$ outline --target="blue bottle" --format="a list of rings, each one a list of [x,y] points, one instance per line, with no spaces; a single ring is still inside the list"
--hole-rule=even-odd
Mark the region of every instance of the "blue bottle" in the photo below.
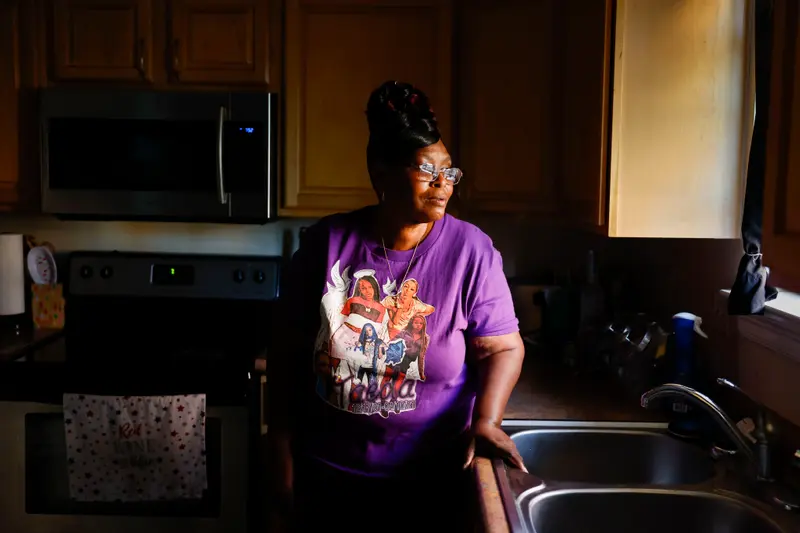
[[[696,362],[695,353],[696,335],[708,339],[707,335],[701,328],[702,318],[691,313],[682,312],[674,315],[672,319],[673,328],[672,343],[672,369],[670,381],[691,387],[697,387],[695,374]],[[701,423],[702,418],[694,417],[690,406],[682,401],[676,400],[672,404],[673,419],[669,427],[670,431],[679,436],[690,438],[698,437],[703,429]]]
[[[695,360],[695,335],[699,335],[704,338],[709,338],[701,328],[702,318],[687,312],[682,312],[672,316],[673,330],[674,368],[673,381],[688,386],[695,386],[694,370],[696,365]]]

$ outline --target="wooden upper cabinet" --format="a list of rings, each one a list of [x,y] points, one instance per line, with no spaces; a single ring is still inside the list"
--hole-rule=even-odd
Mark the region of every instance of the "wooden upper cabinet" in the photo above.
[[[16,2],[2,1],[0,5],[0,110],[0,180],[0,212],[10,210],[19,200],[18,186],[19,168],[18,116],[18,90],[19,80],[18,49],[19,42],[17,29],[18,13]]]
[[[50,4],[50,79],[56,82],[103,82],[144,83],[159,87],[203,85],[226,86],[265,85],[269,82],[271,5],[277,0],[129,0],[44,0]]]
[[[268,82],[269,28],[268,2],[264,0],[173,0],[170,26],[171,30],[171,70],[177,80],[186,83],[232,84],[264,84]]]
[[[153,60],[160,57],[153,50],[152,0],[52,0],[52,47],[51,76],[56,80],[151,81],[154,67]]]
[[[559,117],[554,101],[557,96],[552,73],[556,63],[554,44],[556,6],[561,0],[466,0],[459,3],[457,109],[459,140],[457,164],[463,168],[462,195],[466,212],[489,211],[546,213],[556,211],[555,190],[557,168],[557,137],[554,133]]]
[[[426,92],[431,99],[445,143],[451,144],[451,117],[452,13],[450,0],[288,0],[286,12],[285,96],[286,100],[285,180],[283,190],[283,215],[317,216],[333,212],[350,210],[375,203],[377,199],[370,183],[366,163],[368,132],[365,111],[370,92],[386,80],[399,80],[412,83]]]
[[[613,0],[581,0],[578,7],[575,0],[560,1],[558,5],[557,62],[555,73],[558,85],[557,95],[560,109],[560,170],[558,180],[559,202],[562,213],[570,222],[580,226],[594,228],[605,227],[608,195],[607,180],[608,130],[611,110],[610,97],[612,90],[611,69],[613,46]]]
[[[800,8],[795,0],[776,0],[774,10],[775,29],[774,33],[771,90],[767,147],[765,194],[764,200],[763,241],[764,263],[771,268],[770,283],[783,289],[800,292],[800,77]]]

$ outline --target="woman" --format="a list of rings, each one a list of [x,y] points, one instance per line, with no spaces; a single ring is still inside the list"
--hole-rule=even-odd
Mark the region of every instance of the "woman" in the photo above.
[[[434,307],[424,303],[417,297],[417,292],[419,288],[418,282],[414,279],[408,279],[403,284],[399,295],[386,296],[382,302],[389,313],[389,320],[388,329],[389,337],[393,338],[407,328],[410,318],[415,315],[419,315],[426,316],[434,312]]]
[[[318,359],[328,359],[328,373],[318,377],[318,389],[323,388],[326,396],[341,408],[349,407],[346,401],[353,383],[353,376],[360,374],[359,369],[364,363],[371,364],[374,358],[367,357],[364,348],[364,340],[368,339],[376,354],[382,343],[379,338],[377,332],[385,320],[385,308],[378,300],[378,284],[370,271],[361,271],[357,278],[353,295],[345,301],[338,315],[345,318],[325,344],[329,345],[327,353],[318,351]],[[328,320],[331,327],[330,321],[338,324],[338,320]],[[370,334],[365,336],[365,331]],[[321,363],[318,368],[323,367]]]
[[[366,375],[369,379],[374,379],[377,375],[379,367],[379,359],[383,358],[385,354],[383,349],[384,344],[379,338],[375,329],[370,323],[364,326],[359,339],[357,348],[363,356],[361,363],[358,368],[358,380],[362,381]]]
[[[444,516],[448,532],[472,528],[457,521],[466,518],[463,491],[470,488],[464,473],[477,452],[524,469],[520,456],[508,436],[499,428],[504,409],[521,370],[523,348],[501,258],[488,237],[474,226],[445,214],[447,204],[461,176],[443,143],[427,95],[407,83],[387,82],[372,92],[366,109],[370,134],[367,150],[367,166],[379,205],[322,219],[307,231],[290,267],[281,297],[287,307],[280,315],[287,319],[281,330],[285,343],[269,366],[272,403],[270,426],[276,502],[297,531],[336,531],[354,528],[352,510],[375,497],[390,505],[408,502],[401,520],[374,518],[374,526],[385,530],[439,531],[443,526],[434,522]],[[316,391],[311,362],[315,339],[334,331],[330,341],[331,356],[349,347],[335,337],[337,308],[346,303],[351,280],[338,274],[369,269],[377,280],[387,280],[374,297],[388,312],[378,333],[386,351],[372,379],[357,383],[357,374],[336,385],[350,391],[346,408]],[[400,387],[393,387],[389,361],[402,361],[407,352],[405,340],[397,338],[416,314],[426,319],[425,366],[414,379],[407,373]],[[446,501],[454,501],[457,507],[448,509]],[[365,513],[365,528],[373,524]]]
[[[404,344],[404,355],[397,361],[391,361],[391,365],[385,372],[384,383],[391,381],[395,389],[399,390],[411,368],[412,363],[416,362],[418,379],[425,382],[424,367],[424,358],[430,338],[426,331],[426,318],[422,315],[415,315],[409,322],[406,329],[400,332],[396,338],[402,340]]]

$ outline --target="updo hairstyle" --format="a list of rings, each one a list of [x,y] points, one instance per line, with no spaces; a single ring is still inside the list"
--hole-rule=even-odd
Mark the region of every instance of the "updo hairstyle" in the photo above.
[[[387,81],[373,91],[369,99],[366,112],[370,134],[367,149],[367,163],[371,169],[377,164],[389,166],[401,166],[411,164],[416,151],[427,146],[437,143],[441,138],[436,122],[436,118],[426,94],[411,84],[397,81]]]

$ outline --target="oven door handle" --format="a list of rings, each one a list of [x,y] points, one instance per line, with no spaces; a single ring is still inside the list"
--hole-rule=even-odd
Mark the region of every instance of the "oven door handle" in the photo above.
[[[217,162],[217,190],[219,202],[223,205],[227,204],[228,198],[226,191],[225,193],[223,159],[223,137],[224,125],[227,115],[227,111],[224,106],[220,106],[217,127],[217,149],[216,154]]]
[[[268,433],[267,406],[267,393],[266,389],[267,385],[267,376],[261,374],[259,387],[260,391],[259,397],[260,410],[260,433],[262,436]]]
[[[266,364],[266,357],[261,356],[255,358],[254,365],[255,374],[258,379],[257,389],[258,388],[257,396],[258,406],[260,433],[263,437],[268,431],[268,406]]]

